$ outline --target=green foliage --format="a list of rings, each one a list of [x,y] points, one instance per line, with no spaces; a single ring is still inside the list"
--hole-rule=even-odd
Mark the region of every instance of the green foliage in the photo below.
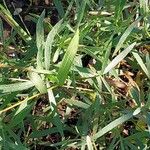
[[[25,16],[32,23],[36,23],[36,29],[31,36],[14,17],[13,11],[8,9],[5,3],[0,5],[0,149],[21,149],[25,150],[30,149],[71,149],[91,150],[104,149],[112,150],[119,149],[123,150],[126,149],[150,149],[150,116],[149,112],[150,106],[150,45],[149,41],[150,33],[150,21],[149,4],[148,0],[142,0],[131,2],[127,0],[98,0],[73,0],[69,1],[55,0],[51,4],[59,13],[54,15],[58,19],[54,26],[51,24],[49,14],[53,15],[51,9],[47,9],[44,4],[43,10],[34,11]],[[5,27],[6,21],[12,29],[8,36],[5,35],[6,31]],[[30,1],[31,9],[34,2]]]
[[[65,80],[66,80],[66,79],[68,75],[68,73],[72,65],[73,61],[78,49],[79,39],[79,31],[77,28],[77,31],[76,31],[74,36],[69,45],[63,58],[62,63],[58,71],[58,78],[60,85],[63,85]]]

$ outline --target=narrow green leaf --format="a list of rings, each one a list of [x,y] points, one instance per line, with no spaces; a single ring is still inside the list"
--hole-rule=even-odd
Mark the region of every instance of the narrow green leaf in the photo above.
[[[32,13],[29,13],[29,15],[27,15],[28,19],[32,21],[37,24],[38,20],[40,16]],[[51,31],[52,27],[52,26],[49,21],[45,19],[46,20],[43,20],[44,29],[49,32]]]
[[[2,110],[5,109],[11,103],[11,101],[13,101],[15,98],[16,97],[16,93],[18,93],[18,92],[13,92],[13,93],[5,93],[4,95],[6,95],[4,96],[5,100],[3,101],[3,104],[0,106],[0,110]],[[5,97],[5,96],[7,96]],[[2,94],[1,95],[2,95]],[[1,96],[0,96],[1,97]]]
[[[125,146],[123,140],[123,139],[120,135],[120,150],[125,150]]]
[[[15,114],[16,115],[20,113],[22,111],[27,107],[27,101],[24,101],[19,107]]]
[[[89,150],[94,150],[92,144],[91,138],[88,136],[86,136],[86,141],[88,149]]]
[[[32,109],[32,105],[28,105],[23,109],[21,110],[23,111],[21,111],[12,117],[11,121],[9,123],[9,128],[10,128],[14,127],[22,122],[25,117],[29,114]]]
[[[90,105],[85,103],[81,101],[71,99],[67,99],[66,101],[65,99],[65,102],[71,105],[72,105],[76,106],[80,108],[87,109],[91,106]]]
[[[64,135],[64,126],[60,117],[58,113],[57,114],[57,109],[56,106],[54,112],[55,110],[55,116],[53,117],[53,121],[52,122],[57,128],[57,130],[60,134],[63,139]]]
[[[142,59],[137,52],[132,52],[133,55],[140,66],[149,79],[150,79],[150,75],[148,70],[145,65]]]
[[[5,146],[5,149],[11,149],[15,150],[13,149],[17,150],[21,150],[19,149],[26,150],[30,150],[22,145],[17,144],[17,142],[14,143],[12,142],[7,141],[7,146],[9,147],[6,148]]]
[[[53,56],[53,60],[52,58],[53,63],[56,63],[59,57],[61,49],[59,47],[55,52]]]
[[[11,12],[8,12],[0,3],[0,15],[10,26],[14,28],[15,31],[16,29],[16,31],[25,42],[28,42],[32,40],[30,39],[32,39],[30,35],[28,35],[26,31],[23,30],[20,26],[13,18],[10,13]]]
[[[45,9],[40,16],[37,23],[36,28],[36,42],[38,50],[40,50],[43,44],[44,40],[44,30],[43,23],[45,15]]]
[[[63,85],[63,84],[65,81],[67,77],[71,66],[73,62],[73,61],[78,49],[79,39],[79,31],[77,28],[77,31],[76,31],[74,36],[69,45],[64,56],[60,67],[58,72],[58,76],[59,84],[62,85]]]
[[[104,85],[109,92],[109,93],[113,95],[113,94],[112,90],[110,86],[107,82],[104,77],[100,76],[100,78],[102,81]]]
[[[69,3],[69,5],[63,17],[64,21],[69,14],[70,14],[74,1],[75,0],[71,0]]]
[[[148,52],[146,55],[146,67],[150,75],[150,56]]]
[[[116,22],[120,20],[118,19],[121,19],[122,15],[122,11],[124,6],[126,2],[126,0],[118,0],[116,1],[115,10],[115,18]]]
[[[132,98],[133,98],[139,107],[141,104],[140,97],[140,93],[138,89],[134,87],[133,86],[130,90],[131,99]]]
[[[114,128],[123,123],[131,118],[135,115],[139,114],[141,110],[142,109],[137,108],[134,112],[131,112],[125,115],[123,115],[117,119],[113,121],[107,125],[99,131],[93,136],[94,141],[95,140],[99,138],[105,134],[110,131]]]
[[[62,3],[60,0],[54,0],[54,3],[58,12],[60,17],[63,18],[64,14],[64,11]]]
[[[114,51],[113,56],[117,55],[116,54],[123,45],[123,44],[134,28],[136,28],[138,23],[141,19],[141,17],[139,18],[128,27],[121,37],[117,45],[115,50]]]
[[[30,81],[25,81],[27,82],[22,82],[11,84],[0,85],[0,93],[4,93],[13,92],[25,90],[30,88],[34,86],[34,84]]]
[[[28,72],[29,79],[30,79],[32,83],[33,81],[33,83],[37,89],[38,89],[40,93],[46,93],[47,89],[45,84],[40,75],[38,75],[38,73],[30,71],[31,72]]]
[[[137,150],[137,146],[134,145],[130,142],[132,141],[124,140],[125,145],[126,145],[132,150]]]
[[[44,53],[45,51],[44,55],[45,53],[44,59],[45,57],[45,66],[46,70],[49,70],[50,67],[51,55],[52,43],[53,45],[54,38],[58,32],[59,29],[61,25],[63,20],[60,20],[52,29],[49,33],[46,40],[45,45],[45,49]]]
[[[106,48],[107,49],[105,53],[105,54],[102,65],[102,72],[103,72],[109,60],[110,55],[111,51],[112,43],[111,41]],[[112,37],[111,38],[112,40]]]
[[[115,135],[112,140],[108,148],[108,150],[113,150],[116,146],[117,144],[118,146],[119,141],[117,140],[118,136],[119,135]]]
[[[150,135],[148,131],[143,131],[141,132],[136,132],[135,134],[131,134],[131,135],[125,138],[125,140],[129,140],[130,141],[134,139],[134,140],[138,139],[142,141],[143,138],[150,138]]]
[[[110,63],[105,69],[103,74],[105,74],[115,67],[120,61],[124,59],[127,55],[133,48],[136,44],[136,42],[133,43],[124,50],[111,61]]]
[[[85,53],[89,55],[94,59],[100,61],[102,61],[100,60],[102,59],[95,54],[99,52],[99,47],[85,46],[80,46],[79,49],[80,51]]]
[[[36,43],[38,51],[37,54],[37,68],[39,69],[43,69],[43,51],[44,37],[44,30],[43,23],[45,15],[45,9],[40,16],[37,23],[36,28]]]
[[[50,88],[50,84],[47,80],[46,84],[48,91],[47,89],[49,102],[50,103],[50,107],[53,112],[54,108],[55,106],[56,108],[56,102],[52,89],[48,89]]]
[[[4,39],[3,36],[4,38],[3,32],[4,32],[2,19],[0,17],[0,39],[3,44],[4,44]]]
[[[140,11],[142,15],[146,16],[149,12],[149,1],[147,0],[141,0],[139,1],[140,5]]]
[[[39,131],[40,130],[34,131],[32,132],[29,137],[32,138],[39,138],[45,136],[49,134],[57,133],[58,131],[57,127],[53,127],[53,128],[43,130]]]
[[[133,112],[133,116],[134,116],[138,115],[141,111],[141,107],[139,107]]]
[[[78,72],[81,77],[86,78],[90,78],[96,75],[88,68],[81,67],[75,66],[74,69],[74,71]]]
[[[82,0],[80,6],[78,8],[78,12],[77,16],[78,26],[79,26],[83,18],[83,16],[84,14],[87,1],[88,0]]]

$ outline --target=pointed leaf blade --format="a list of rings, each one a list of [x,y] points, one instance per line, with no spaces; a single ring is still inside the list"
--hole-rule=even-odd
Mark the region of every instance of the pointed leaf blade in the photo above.
[[[120,61],[124,59],[127,55],[133,48],[136,44],[136,42],[133,43],[129,46],[123,51],[113,59],[110,63],[105,69],[103,74],[105,74],[115,67]]]
[[[39,91],[41,93],[46,93],[47,91],[46,85],[45,84],[41,77],[38,73],[30,71],[31,72],[28,72],[29,79],[32,81],[35,86]]]
[[[0,85],[0,93],[4,93],[13,92],[25,90],[30,88],[34,86],[34,85],[31,81],[27,81],[25,82],[21,82],[12,84],[8,84]]]
[[[49,70],[50,67],[51,55],[52,43],[53,45],[54,38],[58,32],[59,29],[62,23],[62,20],[58,22],[52,29],[49,33],[46,40],[45,45],[45,51],[44,53],[45,57],[44,55],[45,61],[45,66],[46,70]]]
[[[64,84],[62,83],[64,83],[66,79],[72,64],[75,56],[77,52],[79,43],[79,29],[76,30],[78,31],[76,31],[74,36],[70,43],[64,56],[60,67],[58,72],[58,76],[59,84],[62,85]]]
[[[132,31],[137,25],[138,23],[141,19],[141,17],[139,18],[128,27],[121,37],[119,41],[113,54],[114,57],[116,54],[122,46],[125,41]]]
[[[45,15],[45,9],[40,16],[37,23],[36,28],[36,45],[38,50],[37,55],[37,68],[42,69],[43,67],[42,62],[43,64],[43,50],[44,36],[44,28],[43,23]]]

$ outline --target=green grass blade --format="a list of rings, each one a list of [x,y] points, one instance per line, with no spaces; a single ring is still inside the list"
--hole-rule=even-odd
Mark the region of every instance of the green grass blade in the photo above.
[[[110,146],[109,144],[108,150],[111,150],[115,148],[116,146],[117,145],[118,145],[119,140],[117,143],[117,140],[118,136],[116,134],[111,141]]]
[[[39,138],[45,136],[49,134],[57,133],[58,130],[57,127],[53,127],[53,128],[42,130],[41,131],[37,130],[33,131],[30,135],[29,137],[32,138]]]
[[[10,128],[11,128],[21,123],[26,116],[28,116],[28,115],[32,109],[32,105],[28,105],[22,110],[20,110],[22,111],[18,113],[13,116],[10,122],[9,127]]]
[[[62,20],[58,22],[52,29],[49,33],[46,40],[45,45],[45,52],[44,50],[45,57],[44,55],[45,61],[45,66],[46,70],[49,70],[50,67],[51,55],[52,43],[53,45],[54,38],[58,32],[59,28],[61,27],[62,21]]]
[[[133,86],[130,90],[130,93],[132,100],[133,98],[139,107],[141,104],[140,93],[138,89],[134,87]]]
[[[43,23],[45,15],[45,9],[40,16],[37,23],[36,28],[36,43],[38,51],[37,56],[37,68],[42,69],[43,67],[42,63],[43,61],[43,51],[44,37],[44,30]]]
[[[16,115],[20,113],[22,111],[28,106],[27,101],[24,101],[19,107],[15,114]]]
[[[34,86],[34,84],[30,81],[25,81],[27,82],[22,82],[11,84],[0,85],[0,93],[4,93],[13,92],[25,90],[30,88]]]
[[[102,73],[104,71],[105,67],[106,67],[109,60],[110,54],[111,52],[112,42],[109,41],[111,41],[113,37],[112,36],[108,42],[108,46],[107,44],[106,49],[105,55],[103,60],[102,69]]]
[[[113,95],[113,94],[112,90],[110,86],[107,82],[104,77],[100,76],[100,78],[102,81],[104,85],[109,92],[109,93]]]
[[[65,102],[71,105],[72,105],[76,106],[80,108],[87,109],[91,106],[90,105],[85,103],[84,102],[72,99],[68,99],[66,100],[65,101]]]
[[[128,27],[121,37],[117,45],[115,50],[114,51],[113,56],[115,56],[119,50],[123,45],[123,44],[134,28],[136,28],[138,23],[141,19],[141,17],[139,18]]]
[[[136,42],[133,43],[129,46],[117,56],[115,57],[105,69],[103,74],[105,74],[115,67],[118,63],[126,57],[129,52],[133,49],[136,44]]]
[[[3,44],[4,44],[4,37],[3,32],[4,32],[2,19],[0,17],[0,39]]]
[[[47,91],[46,85],[45,84],[40,75],[37,74],[39,73],[34,72],[30,72],[32,71],[28,72],[29,79],[32,81],[35,86],[39,91],[41,93],[46,93]]]
[[[88,0],[82,0],[81,4],[82,5],[78,6],[78,12],[77,16],[78,26],[79,26],[83,18],[83,16],[84,14],[87,1]]]
[[[145,137],[146,137],[150,138],[150,135],[148,131],[139,131],[141,132],[137,132],[125,138],[125,139],[130,141],[134,139],[137,139],[141,140]]]
[[[54,3],[58,12],[60,17],[63,18],[64,14],[65,14],[64,11],[62,3],[60,0],[54,0]]]
[[[22,145],[19,145],[15,140],[15,143],[11,142],[10,141],[9,139],[7,142],[7,147],[3,148],[6,149],[10,149],[21,150],[19,149],[26,150],[30,150]]]
[[[88,136],[86,136],[86,141],[88,149],[89,150],[94,150],[92,144],[91,138]]]
[[[15,31],[16,29],[16,31],[25,42],[28,42],[32,39],[31,36],[26,33],[27,32],[23,30],[19,25],[13,18],[9,12],[0,4],[0,15],[10,26],[14,28]]]
[[[50,83],[47,81],[46,85],[48,90],[47,89],[48,94],[48,98],[50,105],[51,110],[53,111],[55,108],[53,107],[56,107],[56,102],[52,89],[48,89],[50,88]]]
[[[150,75],[150,56],[148,52],[146,55],[146,67]]]
[[[149,12],[149,1],[147,0],[141,0],[139,1],[140,5],[140,10],[142,15],[144,15],[144,18]]]
[[[58,22],[52,29],[49,33],[46,40],[45,47],[44,55],[45,61],[45,66],[46,70],[49,70],[50,69],[51,53],[52,46],[54,39],[54,38],[56,35],[57,33],[58,35],[58,31],[61,26],[63,20],[62,20]],[[48,97],[51,109],[53,112],[55,105],[56,107],[56,103],[54,95],[52,90],[50,89],[48,89]],[[50,88],[50,85],[48,81],[46,84],[47,88]]]
[[[73,62],[75,56],[77,52],[79,43],[79,29],[76,30],[78,31],[76,31],[74,36],[69,45],[64,56],[60,67],[58,71],[58,76],[59,84],[62,85],[63,85],[67,77],[71,66]]]
[[[128,149],[137,150],[137,148],[133,143],[132,145],[131,141],[124,140],[126,141],[124,141],[125,145],[126,145],[130,148]]]
[[[115,14],[115,18],[116,22],[120,21],[118,20],[121,19],[122,15],[122,11],[124,6],[126,2],[126,0],[118,0],[117,2],[116,0]]]
[[[97,56],[95,51],[96,51],[97,48],[98,50],[99,52],[99,46],[98,48],[96,47],[94,47],[90,46],[92,47],[88,46],[90,47],[86,46],[79,46],[79,50],[82,52],[86,53],[86,54],[91,56],[92,58],[96,60],[101,61],[101,58]]]
[[[74,0],[71,0],[67,9],[63,18],[65,21],[66,19],[66,17],[70,14],[72,6],[73,6]]]
[[[140,66],[141,68],[147,76],[150,80],[150,75],[147,68],[146,67],[142,59],[137,52],[132,52],[133,55],[136,60]]]
[[[36,42],[38,50],[42,47],[44,40],[44,30],[43,23],[45,15],[45,9],[40,16],[37,23],[36,28]]]
[[[27,18],[37,24],[38,20],[40,16],[32,13],[31,13],[26,17],[29,17]],[[52,26],[48,20],[43,20],[44,29],[49,32],[51,31],[52,27]]]
[[[133,112],[131,112],[125,115],[123,115],[117,119],[113,121],[107,125],[99,131],[93,136],[94,141],[95,140],[99,138],[105,134],[110,131],[114,128],[121,124],[130,119],[135,115],[139,114],[141,111],[142,110],[138,108]]]
[[[54,112],[55,110],[55,116],[53,118],[53,122],[52,120],[53,124],[57,127],[57,130],[60,134],[63,139],[64,135],[64,127],[60,117],[58,113],[57,112],[57,108],[55,108]]]

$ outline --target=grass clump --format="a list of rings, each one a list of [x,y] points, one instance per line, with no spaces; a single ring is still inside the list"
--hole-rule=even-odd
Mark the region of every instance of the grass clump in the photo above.
[[[79,1],[80,0],[62,1],[54,0],[53,2],[49,1],[42,2],[30,1],[20,2],[20,5],[13,1],[10,6],[7,1],[0,4],[0,70],[0,140],[0,149],[58,149],[67,150],[86,149],[90,150],[107,149],[113,150],[118,149],[150,149],[150,116],[149,112],[150,98],[150,58],[149,54],[150,50],[149,41],[150,36],[149,21],[149,2],[145,0],[133,1],[126,0],[102,1],[87,0]]]

